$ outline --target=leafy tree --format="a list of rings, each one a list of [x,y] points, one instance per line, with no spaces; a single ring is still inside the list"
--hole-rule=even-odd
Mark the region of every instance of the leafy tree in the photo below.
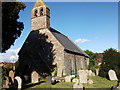
[[[98,66],[101,62],[102,64],[103,57],[103,53],[95,53],[95,65]]]
[[[51,72],[55,71],[54,70],[55,65],[53,65],[54,57],[55,59],[54,54],[53,45],[52,43],[47,41],[48,37],[47,35],[39,33],[39,31],[31,31],[31,32],[23,45],[23,46],[19,52],[19,63],[18,67],[16,71],[16,75],[18,75],[22,77],[24,81],[24,77],[22,76],[26,75],[30,77],[31,77],[31,73],[32,71],[36,71],[40,76],[45,77],[48,75],[51,75]]]
[[[94,67],[95,63],[95,55],[92,51],[86,50],[85,49],[85,53],[89,55],[90,56],[89,60],[90,59],[89,63],[89,67],[87,68],[92,69]]]
[[[2,52],[4,52],[9,49],[12,44],[13,46],[15,41],[19,36],[20,38],[21,32],[24,28],[24,26],[22,22],[18,21],[19,17],[19,14],[20,10],[24,10],[25,6],[26,8],[25,4],[24,4],[20,2],[2,2]]]
[[[116,52],[118,51],[112,48],[105,50],[103,54],[103,62],[102,63],[100,72],[100,76],[107,77],[107,74],[110,69],[112,69],[116,71],[118,75],[119,73],[120,75],[119,67],[120,69],[120,63],[119,59],[120,57],[120,53],[118,52]]]

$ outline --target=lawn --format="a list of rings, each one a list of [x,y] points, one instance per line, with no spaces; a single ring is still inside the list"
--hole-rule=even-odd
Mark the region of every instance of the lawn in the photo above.
[[[51,90],[57,88],[70,88],[68,89],[72,90],[72,87],[74,83],[72,82],[61,82],[54,85],[48,85],[43,81],[39,82],[41,83],[35,84],[30,84],[30,83],[25,86],[24,89],[28,90],[38,88],[45,89],[43,90],[47,89],[46,90],[50,89]],[[111,81],[105,78],[99,77],[100,76],[95,76],[93,77],[92,75],[91,77],[87,77],[92,80],[93,80],[94,83],[92,84],[84,84],[82,85],[86,88],[102,88],[100,89],[106,88],[110,88],[118,83],[116,82],[118,81]]]
[[[93,80],[94,83],[92,84],[83,84],[85,88],[110,88],[115,85],[117,85],[117,81],[111,81],[107,79],[102,77],[96,76],[95,77],[91,76],[92,77],[87,77],[92,80]]]

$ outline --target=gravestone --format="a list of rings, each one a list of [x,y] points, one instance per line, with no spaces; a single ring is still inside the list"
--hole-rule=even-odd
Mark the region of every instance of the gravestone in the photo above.
[[[14,83],[14,74],[13,70],[10,70],[9,73],[10,82],[13,83]]]
[[[92,72],[93,74],[92,70],[88,70],[88,76],[92,76]]]
[[[65,78],[65,82],[71,82],[71,76],[66,76]]]
[[[28,80],[28,76],[26,75],[24,75],[25,82],[26,81]]]
[[[52,79],[49,75],[47,78],[46,76],[46,84],[51,85],[52,81]]]
[[[96,69],[96,74],[98,77],[99,73],[99,69],[100,68]]]
[[[57,76],[62,77],[63,70],[61,69],[63,68],[58,68],[57,72],[58,70],[57,75]]]
[[[109,70],[108,73],[110,81],[111,80],[118,80],[118,79],[114,70]]]
[[[9,88],[9,77],[6,76],[5,78],[6,78],[5,82],[3,86],[3,88]]]
[[[87,82],[90,84],[93,84],[93,80],[89,79]]]
[[[72,82],[76,82],[76,83],[80,81],[77,79],[73,79]]]
[[[87,83],[87,74],[85,70],[79,70],[79,77],[80,83]]]
[[[14,85],[16,86],[13,86],[19,89],[23,88],[22,87],[22,79],[18,76],[16,76],[14,82],[15,80]]]
[[[61,82],[60,77],[52,77],[52,83]]]
[[[95,76],[95,75],[94,71],[91,76]]]
[[[83,85],[80,83],[75,83],[73,86],[73,90],[83,90]]]
[[[31,83],[38,83],[39,81],[39,74],[35,71],[34,70],[31,74]]]

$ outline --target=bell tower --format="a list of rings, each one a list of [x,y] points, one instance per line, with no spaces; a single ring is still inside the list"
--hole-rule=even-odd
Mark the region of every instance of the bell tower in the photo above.
[[[50,26],[50,10],[46,4],[41,0],[37,0],[32,10],[32,16],[31,21],[32,19],[32,30],[39,30],[47,28],[51,27]]]

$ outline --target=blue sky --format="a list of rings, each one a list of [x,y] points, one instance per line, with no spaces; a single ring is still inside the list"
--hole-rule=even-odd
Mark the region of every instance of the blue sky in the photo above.
[[[113,48],[117,49],[118,47],[118,3],[116,2],[46,2],[47,6],[50,8],[51,12],[51,26],[67,36],[81,48],[81,49],[86,50],[86,49],[90,50],[94,52],[100,52],[100,53],[107,49],[112,47]],[[25,2],[26,6],[27,6],[25,10],[20,12],[20,18],[19,20],[23,22],[25,26],[25,28],[22,33],[20,37],[15,41],[14,46],[11,47],[11,49],[16,49],[21,48],[21,47],[26,39],[31,30],[31,10],[34,4],[34,2]]]
[[[61,2],[46,2],[46,3],[49,7],[51,11],[51,26],[69,37],[72,41],[74,41],[78,39],[86,39],[91,41],[84,43],[76,43],[82,50],[88,49],[95,52],[102,52],[106,49],[112,47],[116,49],[118,48],[118,10],[117,1],[116,3],[114,2],[96,2],[98,3],[92,2],[74,2],[76,3],[70,2],[63,3]],[[21,48],[22,45],[28,35],[31,30],[31,10],[34,4],[34,2],[29,3],[29,2],[26,3],[26,7],[27,6],[25,10],[20,12],[20,21],[24,22],[25,28],[21,36],[17,41],[16,39],[15,45],[11,48],[14,49]]]

